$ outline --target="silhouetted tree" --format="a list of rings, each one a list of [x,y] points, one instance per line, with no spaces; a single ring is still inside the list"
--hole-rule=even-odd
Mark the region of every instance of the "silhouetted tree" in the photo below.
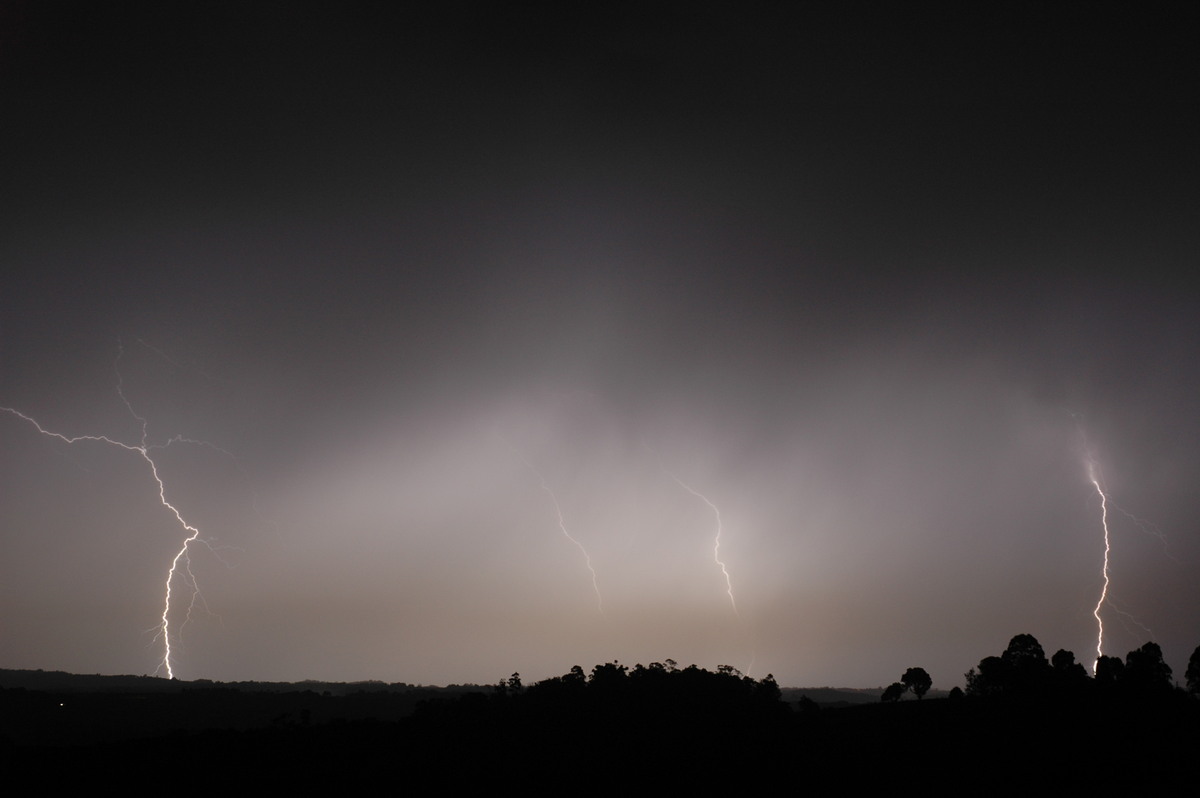
[[[586,684],[586,677],[580,665],[571,666],[570,672],[562,677],[562,682],[575,686],[582,686]]]
[[[1194,694],[1200,695],[1200,646],[1198,646],[1191,655],[1185,675],[1186,683],[1188,691]]]
[[[1048,665],[1043,648],[1034,636],[1027,634],[1020,634],[1013,637],[1002,656],[1004,660],[1017,669],[1030,670],[1035,670]]]
[[[1125,666],[1121,679],[1122,685],[1135,690],[1166,690],[1172,687],[1172,669],[1164,661],[1160,647],[1156,643],[1148,642],[1141,647],[1127,654]]]
[[[881,702],[893,703],[899,701],[904,692],[908,689],[905,684],[898,682],[894,682],[885,689],[881,697]]]
[[[978,697],[1001,694],[1011,686],[1011,667],[1003,658],[993,656],[982,659],[976,669],[972,668],[965,674],[967,695]]]
[[[1125,667],[1124,663],[1120,658],[1103,655],[1097,658],[1095,666],[1095,683],[1099,686],[1106,689],[1115,687],[1120,679]]]
[[[916,667],[907,669],[900,680],[907,690],[911,690],[917,697],[919,701],[923,696],[932,686],[932,680],[928,673],[922,668]]]
[[[1051,684],[1051,669],[1040,643],[1030,634],[1021,634],[1013,637],[1001,657],[988,657],[981,661],[977,669],[973,668],[966,675],[967,695],[978,696],[1005,694],[1030,694],[1043,691]]]
[[[769,674],[754,685],[754,696],[756,700],[761,703],[772,703],[780,701],[782,697],[782,692],[777,683],[773,674]]]
[[[616,661],[594,666],[589,679],[589,687],[601,691],[619,690],[625,681],[626,667]]]
[[[1060,648],[1051,659],[1054,683],[1057,687],[1067,689],[1081,689],[1087,684],[1088,675],[1082,664],[1076,663],[1074,653]]]

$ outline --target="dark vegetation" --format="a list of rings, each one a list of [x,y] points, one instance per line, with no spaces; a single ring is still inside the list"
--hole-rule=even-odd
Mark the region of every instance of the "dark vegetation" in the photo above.
[[[643,793],[665,789],[746,790],[898,785],[906,780],[930,789],[986,794],[1013,789],[1146,787],[1190,780],[1200,742],[1200,647],[1193,654],[1180,688],[1156,644],[1149,643],[1121,658],[1102,657],[1094,677],[1065,650],[1048,659],[1036,638],[1018,634],[1000,655],[985,657],[945,699],[929,693],[933,681],[922,668],[910,668],[872,703],[851,705],[830,691],[812,691],[838,704],[821,703],[806,694],[787,702],[771,675],[757,681],[723,665],[715,672],[671,662],[627,667],[614,661],[526,685],[516,673],[490,687],[428,688],[378,683],[296,685],[184,683],[121,677],[76,677],[0,671],[0,761],[9,773],[38,772],[46,785],[161,784],[181,792],[254,787],[450,789],[505,785],[524,792]]]

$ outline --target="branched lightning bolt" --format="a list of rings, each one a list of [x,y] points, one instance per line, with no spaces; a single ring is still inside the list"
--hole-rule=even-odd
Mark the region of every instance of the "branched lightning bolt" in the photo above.
[[[1107,606],[1113,610],[1120,618],[1124,627],[1127,631],[1131,631],[1130,624],[1136,626],[1148,635],[1152,641],[1155,637],[1154,631],[1135,616],[1121,607],[1117,602],[1111,591],[1106,600]]]
[[[542,474],[524,457],[513,448],[514,454],[530,471],[538,480],[541,488],[550,498],[555,509],[559,528],[564,537],[578,548],[584,557],[586,566],[591,575],[592,584],[596,597],[598,611],[603,615],[603,604],[596,571],[594,567],[589,553],[580,541],[571,535],[567,528],[561,507],[555,493],[549,486]]]
[[[1154,523],[1141,518],[1125,510],[1115,503],[1112,503],[1113,509],[1125,516],[1133,523],[1135,527],[1145,534],[1156,538],[1161,542],[1164,555],[1175,562],[1180,562],[1171,552],[1169,548],[1167,535]]]
[[[47,429],[36,419],[14,408],[4,407],[0,409],[29,423],[41,434],[69,444],[92,442],[107,444],[139,455],[147,464],[158,490],[159,501],[173,516],[186,534],[180,547],[172,559],[165,580],[163,609],[160,622],[155,628],[155,640],[162,638],[164,649],[163,657],[155,673],[164,669],[168,678],[174,678],[172,659],[172,635],[178,636],[191,620],[192,612],[199,603],[207,612],[207,605],[201,593],[191,567],[190,548],[193,543],[200,543],[213,550],[200,536],[200,530],[187,521],[177,507],[168,500],[165,485],[151,452],[167,448],[173,444],[186,444],[204,446],[231,456],[225,450],[207,443],[176,436],[161,444],[150,444],[147,420],[136,412],[124,392],[122,377],[118,369],[117,392],[129,413],[142,426],[138,444],[127,443],[102,435],[88,435],[70,436]],[[191,591],[189,605],[178,631],[173,631],[170,619],[175,580],[180,579]],[[118,348],[117,364],[123,355],[123,349]]]

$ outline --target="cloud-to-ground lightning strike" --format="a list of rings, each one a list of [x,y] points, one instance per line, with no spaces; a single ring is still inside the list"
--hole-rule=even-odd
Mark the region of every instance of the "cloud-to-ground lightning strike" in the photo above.
[[[199,604],[207,607],[191,568],[190,549],[193,543],[207,544],[200,536],[200,529],[186,521],[179,509],[167,499],[165,485],[151,451],[165,449],[173,444],[189,444],[206,446],[228,454],[217,446],[176,436],[161,444],[149,443],[148,421],[136,412],[124,392],[119,370],[117,392],[130,414],[141,425],[141,435],[138,444],[127,443],[102,435],[86,435],[70,436],[49,430],[33,417],[8,406],[0,409],[29,423],[41,434],[71,444],[86,442],[104,443],[139,455],[147,464],[158,490],[159,501],[174,517],[186,534],[180,547],[172,559],[165,579],[164,600],[160,623],[154,628],[156,640],[161,637],[164,648],[163,657],[155,673],[164,669],[168,678],[175,678],[172,660],[172,635],[179,635],[191,619],[192,610]],[[175,632],[171,625],[173,589],[178,578],[192,591],[184,620]],[[123,353],[118,351],[118,363]]]
[[[1171,557],[1170,552],[1166,550],[1166,539],[1162,532],[1152,525],[1117,506],[1111,501],[1103,487],[1103,483],[1096,461],[1089,455],[1087,459],[1087,467],[1088,479],[1100,497],[1101,505],[1101,520],[1104,542],[1104,553],[1102,573],[1103,581],[1101,592],[1093,611],[1097,624],[1097,655],[1093,670],[1102,654],[1104,631],[1101,609],[1106,606],[1122,618],[1123,622],[1128,621],[1140,628],[1153,638],[1155,633],[1150,628],[1133,615],[1116,604],[1110,590],[1111,578],[1110,571],[1111,533],[1108,523],[1109,507],[1130,518],[1140,531],[1156,536],[1163,543],[1164,553]]]
[[[577,547],[584,556],[586,566],[591,575],[592,584],[596,597],[598,611],[603,615],[603,603],[598,581],[598,577],[589,553],[580,541],[571,535],[567,529],[561,507],[555,494],[543,476],[530,462],[514,449],[514,453],[539,481],[541,489],[549,495],[555,509],[559,527],[564,537]]]
[[[1081,444],[1088,480],[1096,491],[1100,499],[1101,509],[1101,525],[1103,532],[1104,548],[1102,570],[1102,584],[1100,594],[1092,612],[1097,624],[1097,637],[1096,658],[1093,664],[1093,673],[1095,673],[1100,659],[1103,655],[1104,635],[1104,625],[1101,611],[1106,605],[1121,616],[1135,623],[1153,637],[1153,633],[1132,615],[1116,606],[1110,594],[1111,580],[1110,565],[1111,547],[1111,531],[1108,523],[1110,500],[1103,486],[1103,481],[1097,462],[1091,453],[1086,434],[1082,424],[1082,416],[1071,412]],[[1114,505],[1113,508],[1130,517],[1143,532],[1153,527]],[[1150,531],[1162,540],[1165,548],[1166,540],[1157,529]]]
[[[1096,657],[1093,666],[1093,673],[1095,673],[1102,653],[1104,630],[1103,622],[1100,610],[1107,600],[1110,583],[1109,560],[1111,549],[1110,535],[1107,520],[1107,498],[1098,478],[1094,461],[1089,458],[1088,465],[1088,477],[1100,497],[1101,503],[1101,519],[1104,536],[1103,581],[1102,589],[1093,613],[1098,625],[1097,650]]]

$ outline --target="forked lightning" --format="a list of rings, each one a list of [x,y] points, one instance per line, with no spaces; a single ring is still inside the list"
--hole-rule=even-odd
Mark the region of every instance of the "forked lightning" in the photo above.
[[[188,444],[206,446],[228,454],[219,448],[203,442],[176,436],[161,444],[149,443],[148,421],[136,412],[124,392],[119,370],[117,392],[130,415],[141,425],[141,435],[138,443],[134,444],[119,441],[104,435],[86,435],[70,436],[47,429],[36,419],[14,408],[4,407],[0,409],[29,423],[41,434],[71,444],[90,442],[105,444],[138,454],[146,463],[157,488],[159,501],[173,516],[185,534],[181,546],[172,559],[165,580],[163,606],[160,623],[155,628],[155,639],[163,640],[163,657],[155,672],[164,671],[168,678],[174,678],[175,672],[172,657],[172,642],[191,619],[191,611],[199,604],[204,604],[195,576],[191,569],[190,548],[194,542],[207,545],[200,535],[200,530],[185,519],[177,507],[168,500],[165,485],[151,451],[166,449],[173,444]],[[171,627],[172,602],[177,579],[192,591],[184,619],[177,632]],[[117,359],[118,365],[124,352],[119,349]]]

